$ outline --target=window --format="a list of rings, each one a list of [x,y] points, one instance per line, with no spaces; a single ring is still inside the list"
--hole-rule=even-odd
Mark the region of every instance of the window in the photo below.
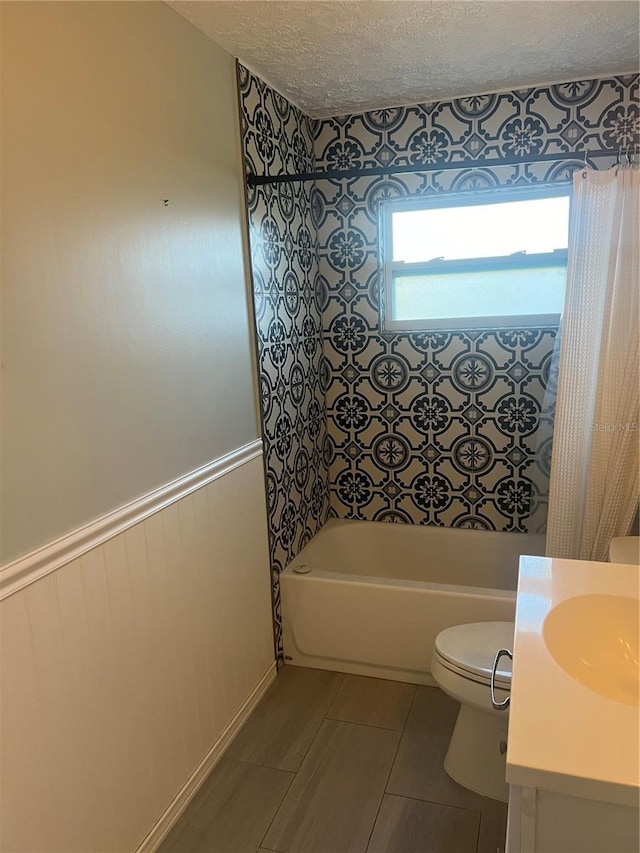
[[[563,305],[566,274],[570,191],[568,186],[547,186],[520,190],[510,188],[416,200],[389,200],[381,204],[384,276],[383,326],[387,330],[407,330],[491,328],[553,324],[558,322]]]

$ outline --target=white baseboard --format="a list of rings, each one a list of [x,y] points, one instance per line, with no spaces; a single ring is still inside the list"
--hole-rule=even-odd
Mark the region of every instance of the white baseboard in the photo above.
[[[245,702],[184,785],[136,850],[136,853],[154,853],[158,848],[216,764],[275,678],[277,670],[275,660],[267,670]]]

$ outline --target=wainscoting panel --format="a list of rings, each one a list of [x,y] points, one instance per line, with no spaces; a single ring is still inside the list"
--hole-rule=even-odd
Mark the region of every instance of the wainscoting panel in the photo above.
[[[262,457],[253,454],[251,458],[137,523],[3,599],[0,605],[2,660],[2,813],[0,847],[8,851],[76,852],[153,849],[189,799],[274,674],[267,535]]]

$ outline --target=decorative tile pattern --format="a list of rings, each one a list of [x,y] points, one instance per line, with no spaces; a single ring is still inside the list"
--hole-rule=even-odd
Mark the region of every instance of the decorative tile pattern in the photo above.
[[[238,65],[241,128],[246,171],[259,175],[386,165],[451,164],[470,158],[502,159],[567,154],[565,162],[465,167],[455,170],[273,185],[247,190],[247,196],[265,454],[277,653],[282,654],[278,573],[324,523],[329,512],[339,517],[519,531],[544,529],[553,419],[555,328],[387,334],[379,327],[378,202],[388,198],[566,180],[583,161],[583,152],[617,151],[639,143],[638,76],[562,84],[312,121],[243,67]],[[615,153],[592,160],[601,169],[615,161]],[[541,464],[535,462],[536,447],[542,447]]]
[[[328,469],[325,461],[326,423],[324,392],[319,381],[322,354],[321,313],[316,286],[318,275],[316,230],[312,220],[312,187],[302,184],[284,184],[247,190],[248,214],[259,373],[262,427],[264,441],[272,576],[272,587],[277,657],[282,657],[279,573],[326,521],[328,510]],[[305,171],[313,167],[312,121],[242,66],[237,66],[241,108],[240,113],[245,169],[256,174]]]
[[[324,360],[321,369],[327,403],[332,513],[341,517],[518,531],[544,529],[553,413],[553,387],[545,398],[556,332],[554,328],[503,331],[489,330],[422,333],[382,333],[379,320],[378,237],[378,204],[381,199],[569,179],[587,147],[591,153],[637,144],[639,128],[636,75],[605,80],[593,80],[333,118],[316,124],[315,148],[317,169],[441,163],[450,166],[464,159],[567,154],[566,162],[469,168],[449,171],[318,181],[312,192],[312,213],[318,236],[319,274],[316,285],[323,311]],[[600,169],[615,162],[615,155],[593,159]],[[543,466],[535,463],[537,445],[544,445]]]
[[[581,162],[585,146],[591,152],[623,149],[637,145],[639,132],[638,75],[627,75],[614,78],[571,82],[549,86],[369,112],[323,120],[316,125],[315,153],[317,168],[348,168],[386,165],[435,164],[452,165],[464,159],[475,158],[541,157],[547,155],[579,152],[577,158]],[[426,174],[416,180],[433,191],[479,185],[522,183],[559,178],[556,173],[550,176],[529,166],[512,166],[495,175],[492,170],[473,174],[469,172],[436,174],[430,185]],[[543,170],[553,169],[566,174],[566,164],[543,164]],[[395,185],[396,176],[377,179]]]
[[[325,348],[332,362],[332,377],[327,392],[327,410],[332,449],[331,469],[332,508],[343,517],[519,531],[526,530],[532,501],[544,496],[544,482],[530,475],[536,453],[540,414],[548,382],[547,373],[556,333],[554,329],[450,332],[386,337],[377,332],[369,333],[363,353],[346,354],[336,350],[330,327],[325,334]],[[348,361],[356,368],[353,378],[344,375]]]

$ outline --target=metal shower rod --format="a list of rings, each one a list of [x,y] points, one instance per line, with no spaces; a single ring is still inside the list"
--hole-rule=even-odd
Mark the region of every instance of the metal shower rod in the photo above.
[[[442,172],[464,169],[516,165],[529,165],[546,162],[558,162],[567,161],[586,168],[592,158],[606,156],[616,156],[618,151],[606,150],[587,152],[566,152],[561,154],[545,155],[529,159],[516,157],[492,158],[459,161],[444,164],[440,163],[398,166],[386,166],[340,170],[327,170],[301,173],[297,174],[259,175],[247,174],[247,186],[251,188],[271,184],[324,180],[333,180],[401,174],[405,173]]]

